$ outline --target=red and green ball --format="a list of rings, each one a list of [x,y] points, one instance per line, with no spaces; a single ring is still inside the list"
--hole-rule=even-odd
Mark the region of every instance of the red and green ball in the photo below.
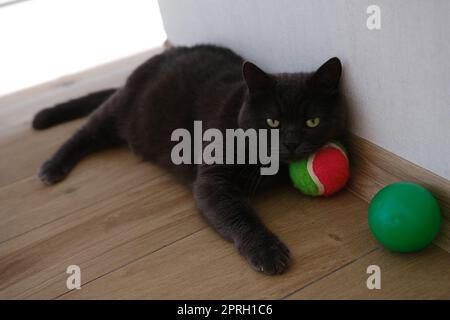
[[[324,146],[306,159],[293,163],[289,164],[289,173],[295,187],[305,194],[313,196],[330,196],[343,188],[347,182],[350,176],[349,163],[348,157],[345,149],[342,144],[336,141],[332,141]]]

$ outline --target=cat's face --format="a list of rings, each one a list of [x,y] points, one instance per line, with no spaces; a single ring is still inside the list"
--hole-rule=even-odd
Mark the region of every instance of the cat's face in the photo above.
[[[280,161],[286,163],[299,160],[304,158],[318,149],[326,143],[341,134],[345,126],[345,112],[339,102],[338,86],[341,73],[341,64],[338,58],[331,58],[314,73],[301,73],[270,75],[264,72],[253,64],[246,61],[243,67],[243,75],[249,89],[249,93],[239,115],[239,124],[241,128],[269,129],[274,128],[279,129],[279,149]]]

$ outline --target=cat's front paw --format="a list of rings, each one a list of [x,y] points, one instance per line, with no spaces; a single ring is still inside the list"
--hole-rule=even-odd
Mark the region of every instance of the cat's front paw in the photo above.
[[[269,233],[250,239],[248,239],[239,245],[238,248],[239,252],[243,255],[254,269],[269,275],[274,275],[283,273],[288,267],[290,259],[290,252],[286,245],[279,240],[275,235]]]
[[[47,185],[51,185],[56,183],[64,179],[67,175],[69,170],[67,170],[56,164],[52,161],[48,160],[41,166],[39,170],[37,175],[42,182]]]

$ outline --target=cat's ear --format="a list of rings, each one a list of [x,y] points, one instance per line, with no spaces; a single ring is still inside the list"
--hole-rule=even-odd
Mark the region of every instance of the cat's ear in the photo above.
[[[268,91],[274,86],[275,82],[271,77],[254,64],[250,62],[246,61],[243,65],[242,69],[243,77],[248,87],[251,94],[260,94]]]
[[[342,71],[342,66],[340,60],[336,57],[330,59],[326,62],[313,74],[312,78],[312,82],[314,86],[324,89],[336,89],[338,86]]]

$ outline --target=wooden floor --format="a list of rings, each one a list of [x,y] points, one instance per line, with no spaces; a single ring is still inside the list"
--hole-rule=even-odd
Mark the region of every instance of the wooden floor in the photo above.
[[[292,250],[293,262],[288,272],[280,276],[270,277],[254,272],[230,245],[213,232],[201,218],[188,191],[160,169],[141,161],[124,149],[112,150],[94,155],[81,162],[64,182],[52,187],[43,186],[34,175],[38,167],[84,120],[77,121],[40,132],[32,132],[29,123],[33,113],[43,107],[91,91],[121,83],[130,69],[152,53],[150,52],[0,99],[0,298],[7,299],[215,299],[324,299],[450,298],[450,254],[433,245],[418,254],[393,254],[379,247],[370,234],[367,224],[367,203],[346,190],[331,199],[315,199],[304,197],[289,186],[255,197],[254,202],[264,221]],[[66,267],[74,264],[81,267],[82,289],[70,291],[66,288]],[[374,264],[381,267],[381,290],[368,290],[366,268]]]

